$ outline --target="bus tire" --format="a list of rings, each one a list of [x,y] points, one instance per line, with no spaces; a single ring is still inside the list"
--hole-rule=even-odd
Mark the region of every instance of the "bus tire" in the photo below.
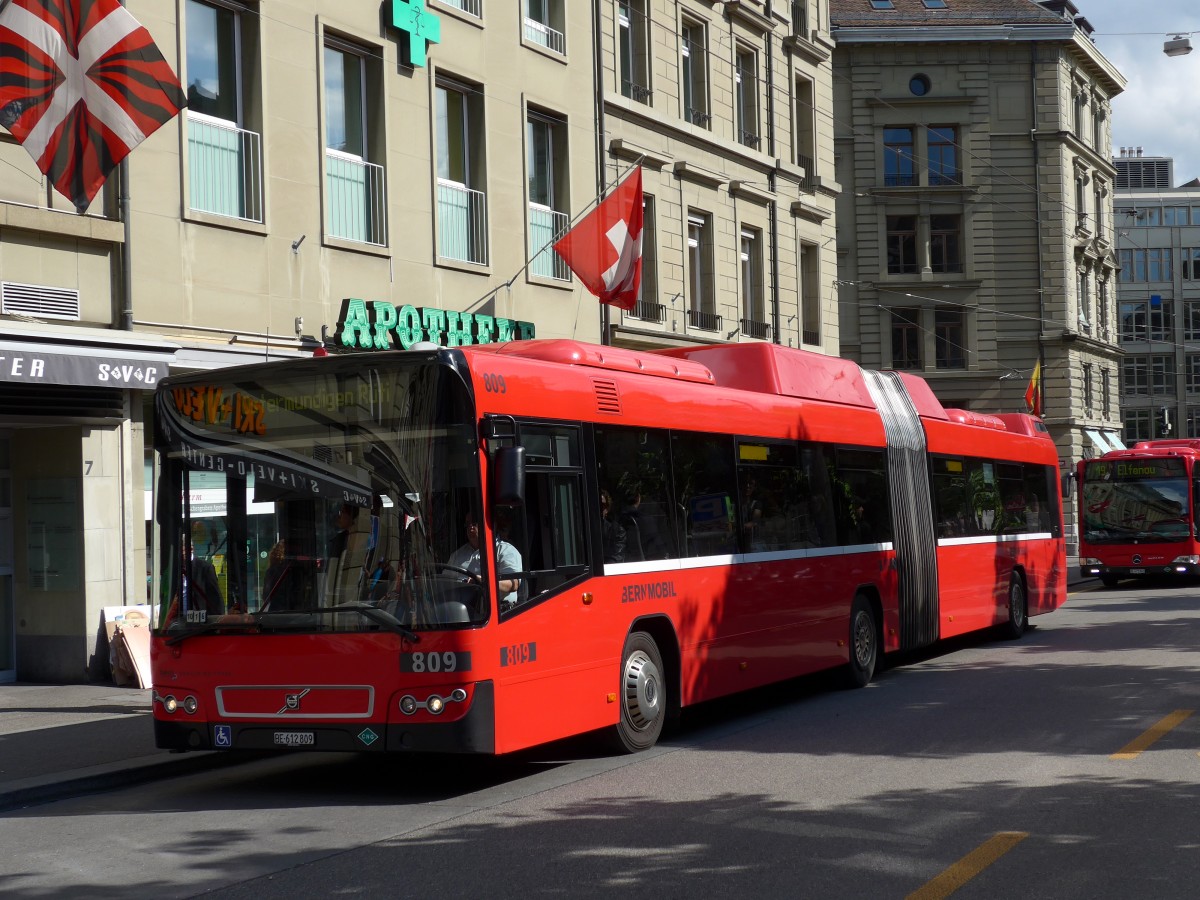
[[[662,732],[667,710],[667,693],[661,655],[654,639],[644,632],[632,632],[626,639],[622,653],[620,676],[620,717],[613,734],[615,750],[626,753],[636,753],[653,747]]]
[[[1014,573],[1011,577],[1008,593],[1007,610],[1008,617],[1003,629],[1004,635],[1007,639],[1014,640],[1019,639],[1025,632],[1028,626],[1028,602],[1023,580],[1020,575]]]
[[[847,673],[847,686],[853,688],[863,688],[870,683],[878,665],[880,650],[879,626],[872,605],[864,595],[857,594],[852,604],[849,621],[849,659]]]
[[[1117,576],[1110,574],[1104,574],[1099,576],[1101,582],[1104,587],[1111,589],[1117,587],[1119,580]]]

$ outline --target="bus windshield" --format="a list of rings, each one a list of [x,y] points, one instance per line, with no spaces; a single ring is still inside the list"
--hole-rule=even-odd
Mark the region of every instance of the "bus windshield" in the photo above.
[[[155,525],[153,542],[158,627],[176,638],[211,632],[348,631],[392,630],[407,635],[424,629],[464,627],[484,623],[490,610],[479,576],[446,565],[465,539],[465,524],[482,508],[478,451],[469,389],[446,355],[413,352],[367,363],[360,357],[299,362],[292,369],[230,370],[171,380],[156,395]]]
[[[1141,459],[1093,460],[1085,466],[1081,497],[1084,540],[1094,544],[1128,543],[1132,541],[1179,542],[1188,540],[1191,534],[1188,480],[1185,462],[1177,458],[1145,458]]]

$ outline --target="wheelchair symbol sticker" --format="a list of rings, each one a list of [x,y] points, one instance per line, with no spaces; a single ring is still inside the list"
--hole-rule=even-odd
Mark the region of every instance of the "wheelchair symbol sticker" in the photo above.
[[[232,747],[232,737],[231,726],[227,725],[216,725],[214,728],[214,747],[227,749]]]

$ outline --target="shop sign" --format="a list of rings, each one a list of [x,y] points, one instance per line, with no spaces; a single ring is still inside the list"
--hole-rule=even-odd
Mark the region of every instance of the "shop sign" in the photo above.
[[[475,344],[499,343],[519,339],[535,338],[535,323],[475,313],[462,312],[431,307],[397,306],[385,301],[367,301],[348,297],[343,302],[341,314],[334,336],[338,346],[349,349],[386,350],[396,346],[406,350],[422,340],[451,347]]]
[[[110,356],[99,356],[19,350],[7,347],[0,350],[0,381],[55,385],[64,385],[152,390],[161,378],[168,374],[168,364],[163,357],[139,357],[126,351]]]

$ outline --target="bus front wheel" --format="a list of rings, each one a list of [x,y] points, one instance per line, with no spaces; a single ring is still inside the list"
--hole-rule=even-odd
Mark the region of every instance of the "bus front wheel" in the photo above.
[[[662,658],[655,641],[645,632],[633,632],[627,638],[623,649],[620,677],[620,717],[615,730],[615,746],[620,752],[633,753],[651,748],[657,741],[662,731],[666,713],[667,695]]]
[[[880,647],[879,627],[872,606],[865,596],[859,594],[854,599],[850,615],[850,647],[847,684],[851,687],[865,687],[873,678],[878,662]]]

